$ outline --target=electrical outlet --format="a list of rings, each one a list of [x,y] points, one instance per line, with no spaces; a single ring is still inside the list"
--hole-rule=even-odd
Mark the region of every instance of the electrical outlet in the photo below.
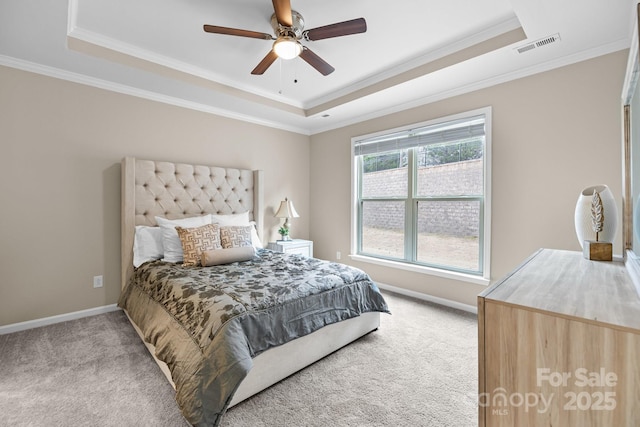
[[[341,258],[341,253],[342,252],[338,251],[336,253],[336,260],[340,260]]]
[[[101,275],[97,276],[94,276],[93,279],[93,287],[95,288],[99,288],[103,286],[103,276]]]

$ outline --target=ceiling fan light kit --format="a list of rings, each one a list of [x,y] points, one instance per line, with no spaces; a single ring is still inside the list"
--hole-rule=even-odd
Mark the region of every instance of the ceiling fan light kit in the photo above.
[[[277,58],[290,59],[300,57],[319,72],[325,76],[333,72],[334,68],[308,48],[300,43],[301,39],[312,41],[366,32],[367,26],[364,18],[359,18],[348,21],[337,23],[308,30],[304,30],[304,20],[301,14],[291,9],[290,0],[272,0],[274,12],[271,18],[271,24],[275,34],[275,38],[269,34],[246,30],[210,25],[204,25],[204,32],[269,40],[275,40],[271,49],[250,74],[259,75],[264,73]]]
[[[303,49],[302,45],[294,38],[289,36],[281,36],[274,42],[273,49],[279,58],[287,60],[295,58],[300,55]]]

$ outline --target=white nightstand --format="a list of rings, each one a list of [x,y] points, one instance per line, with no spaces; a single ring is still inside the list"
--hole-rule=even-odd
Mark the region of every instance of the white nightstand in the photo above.
[[[298,254],[309,257],[313,257],[313,242],[309,240],[297,239],[293,239],[289,241],[283,241],[269,242],[267,248],[274,251],[292,254]]]

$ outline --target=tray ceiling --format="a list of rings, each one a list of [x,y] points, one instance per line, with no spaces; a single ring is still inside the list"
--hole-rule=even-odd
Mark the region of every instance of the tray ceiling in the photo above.
[[[269,0],[117,0],[68,1],[4,0],[0,6],[0,64],[23,68],[139,96],[297,132],[311,134],[499,83],[629,47],[633,23],[633,1],[521,0],[397,0],[391,3],[382,0],[326,1],[291,0],[292,8],[303,15],[307,29],[361,17],[367,19],[367,33],[322,40],[302,42],[336,69],[331,75],[323,76],[301,59],[277,60],[262,76],[249,74],[271,48],[272,41],[205,33],[202,25],[207,24],[273,33],[269,20],[274,8]],[[518,49],[555,35],[558,40],[519,53]]]

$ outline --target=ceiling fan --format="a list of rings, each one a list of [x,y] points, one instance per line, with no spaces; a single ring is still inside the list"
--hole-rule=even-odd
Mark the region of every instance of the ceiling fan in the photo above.
[[[276,38],[270,34],[246,30],[210,25],[204,25],[204,32],[270,40],[275,40],[271,50],[254,69],[251,74],[262,75],[277,58],[292,59],[299,56],[319,72],[325,76],[336,70],[307,47],[301,44],[300,40],[313,41],[366,32],[367,26],[364,18],[360,18],[306,30],[304,30],[304,20],[301,14],[291,9],[290,0],[272,0],[275,13],[271,16],[271,22]]]

